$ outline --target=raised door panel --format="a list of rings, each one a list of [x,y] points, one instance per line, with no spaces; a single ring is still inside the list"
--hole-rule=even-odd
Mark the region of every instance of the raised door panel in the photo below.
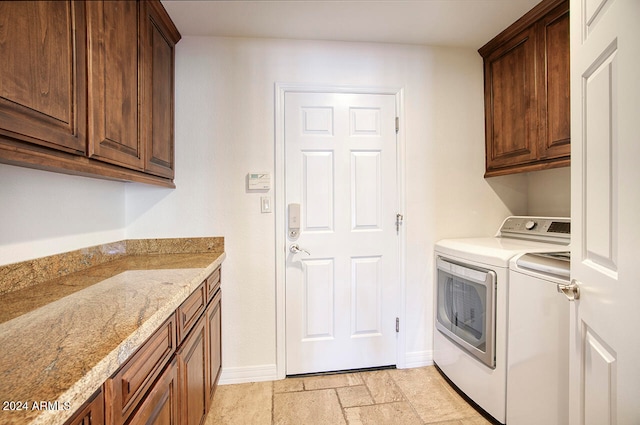
[[[542,32],[544,36],[544,42],[540,44],[542,49],[540,63],[544,65],[544,72],[540,72],[538,76],[539,84],[539,91],[544,101],[540,101],[540,120],[542,127],[542,137],[540,155],[540,159],[551,159],[570,156],[570,143],[571,139],[570,122],[570,68],[569,27],[569,6],[567,1],[547,15],[542,22]]]
[[[178,385],[176,361],[174,359],[167,367],[163,373],[155,383],[140,406],[127,425],[175,425],[179,424],[178,389]]]
[[[144,2],[144,20],[141,24],[144,29],[144,68],[143,89],[142,132],[146,150],[145,161],[145,170],[150,173],[164,177],[174,178],[174,46],[181,37],[173,25],[159,2]]]
[[[213,396],[214,392],[220,376],[221,368],[221,308],[221,293],[219,290],[214,299],[208,307],[206,317],[207,322],[208,342],[209,375],[208,379],[209,389],[209,401]]]
[[[181,425],[200,425],[203,421],[206,415],[208,402],[207,393],[207,366],[205,320],[200,320],[194,327],[178,353],[178,365],[180,392],[180,416]]]
[[[84,17],[84,2],[54,1],[21,2],[9,1],[0,1],[0,82],[0,135],[73,153],[83,154],[86,150],[86,70],[85,65],[86,43]]]
[[[138,43],[139,3],[131,1],[92,1],[86,3],[87,13],[89,88],[89,157],[134,169],[142,170],[144,166],[144,152],[139,135],[139,47]]]
[[[533,161],[537,158],[537,136],[538,114],[535,105],[535,69],[536,35],[534,27],[530,27],[495,51],[485,59],[485,104],[486,126],[486,164],[487,172],[505,167],[515,166]]]

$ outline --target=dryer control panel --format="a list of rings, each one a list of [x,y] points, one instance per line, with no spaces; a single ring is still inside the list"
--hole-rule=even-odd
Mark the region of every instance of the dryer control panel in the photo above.
[[[564,244],[568,244],[570,240],[570,218],[558,218],[538,217],[516,216],[506,218],[500,229],[498,236],[508,238],[541,240]]]

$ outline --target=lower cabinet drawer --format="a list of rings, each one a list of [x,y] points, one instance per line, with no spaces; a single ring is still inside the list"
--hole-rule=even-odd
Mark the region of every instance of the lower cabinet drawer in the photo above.
[[[203,282],[180,306],[176,311],[177,313],[177,327],[178,345],[181,344],[191,329],[196,323],[201,315],[204,311],[206,304],[205,282]]]
[[[176,359],[174,358],[151,388],[146,397],[127,425],[147,425],[151,424],[176,425],[179,423],[178,404],[178,385]]]
[[[65,422],[65,425],[102,425],[105,423],[104,418],[104,393],[99,389],[70,419]]]
[[[207,278],[206,282],[207,302],[210,302],[220,287],[221,283],[221,268],[219,267]]]
[[[161,372],[175,351],[176,347],[176,323],[175,314],[171,316],[133,355],[105,384],[106,398],[110,401],[105,412],[108,425],[122,425],[135,409],[142,398]]]

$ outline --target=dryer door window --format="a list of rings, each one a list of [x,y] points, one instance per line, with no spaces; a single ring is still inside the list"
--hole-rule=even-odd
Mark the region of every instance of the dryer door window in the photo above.
[[[495,289],[496,276],[495,272],[449,261],[439,257],[437,261],[437,315],[436,328],[462,348],[491,368],[495,368]]]

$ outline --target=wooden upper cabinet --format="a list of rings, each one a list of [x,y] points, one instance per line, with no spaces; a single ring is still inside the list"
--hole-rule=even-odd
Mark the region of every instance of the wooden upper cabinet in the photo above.
[[[86,150],[86,84],[85,59],[86,45],[84,15],[85,3],[66,1],[34,1],[30,2],[0,1],[0,135],[27,143],[53,148],[67,152],[83,154]]]
[[[84,1],[0,1],[0,162],[53,171],[124,181],[135,181],[174,187],[174,45],[182,38],[159,0],[117,1],[100,0]]]
[[[485,109],[492,122],[487,126],[486,145],[487,165],[493,168],[526,163],[537,159],[537,110],[535,106],[535,60],[536,35],[533,28],[529,28],[516,36],[490,54],[484,62],[486,80],[485,89]]]
[[[539,75],[539,89],[544,95],[547,103],[540,103],[540,117],[544,142],[541,146],[540,158],[548,159],[570,157],[570,114],[566,111],[570,111],[570,82],[569,27],[569,5],[565,2],[544,17],[542,24],[544,39],[543,45],[544,50],[544,58],[540,58],[539,62],[544,64],[544,74]]]
[[[142,64],[143,74],[143,85],[142,89],[143,105],[141,116],[143,123],[141,137],[145,147],[145,170],[150,173],[169,178],[174,178],[174,58],[175,44],[180,40],[181,36],[159,2],[144,2],[143,13],[141,25],[144,32],[144,43]]]
[[[174,49],[181,36],[158,1],[93,1],[87,3],[87,10],[89,58],[89,144],[90,157],[143,171],[172,180],[174,172]]]
[[[569,0],[545,0],[479,50],[484,60],[485,95],[486,177],[570,165],[569,28]]]
[[[90,1],[86,3],[87,11],[89,92],[89,155],[93,158],[137,169],[144,169],[144,152],[139,135],[139,62],[138,32],[139,28],[139,3],[130,1]]]

